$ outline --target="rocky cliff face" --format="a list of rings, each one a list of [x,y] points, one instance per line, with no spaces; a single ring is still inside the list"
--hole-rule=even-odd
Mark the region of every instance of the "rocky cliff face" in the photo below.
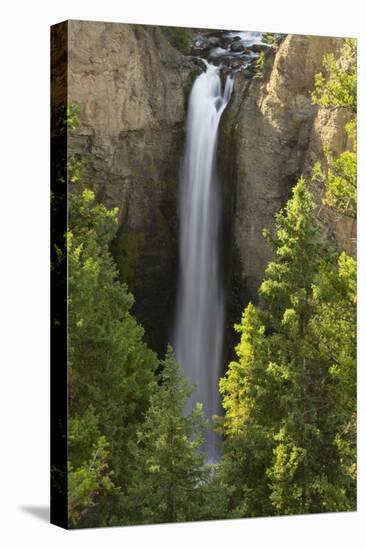
[[[335,157],[339,156],[344,150],[353,148],[351,142],[345,131],[345,125],[351,118],[350,112],[345,109],[329,109],[321,107],[317,111],[310,135],[309,146],[306,153],[303,171],[305,177],[310,181],[313,167],[315,162],[323,157],[323,145],[327,144]],[[329,237],[333,240],[336,247],[340,250],[345,250],[348,254],[356,256],[356,238],[357,226],[356,219],[348,216],[338,214],[333,210],[323,205],[321,199],[323,190],[312,182],[311,187],[319,208],[318,215],[325,227]]]
[[[69,21],[68,26],[68,101],[80,105],[80,126],[71,134],[69,144],[72,151],[89,160],[86,178],[95,190],[99,199],[108,206],[118,207],[120,226],[118,236],[112,246],[122,276],[136,296],[135,314],[146,330],[149,342],[156,348],[165,345],[174,301],[177,249],[177,187],[179,166],[184,140],[185,101],[189,83],[191,67],[182,61],[180,52],[172,47],[160,27],[93,22]]]
[[[315,160],[322,157],[323,144],[327,142],[337,155],[344,149],[346,137],[343,127],[348,115],[342,110],[331,111],[312,105],[310,94],[316,73],[322,70],[322,59],[327,52],[339,53],[342,40],[334,38],[288,35],[280,44],[277,51],[267,56],[263,74],[254,78],[238,75],[235,85],[233,99],[224,116],[221,135],[221,164],[225,185],[226,209],[232,212],[233,224],[231,230],[240,259],[245,298],[256,301],[258,287],[263,278],[265,266],[270,258],[270,249],[262,235],[263,227],[273,227],[274,215],[287,200],[296,181],[301,174],[309,177]],[[341,248],[352,248],[354,226],[352,220],[337,216],[321,205],[320,191],[314,188],[319,204],[319,216],[327,216],[331,231]]]
[[[168,34],[160,27],[72,21],[68,25],[68,101],[81,105],[80,124],[70,137],[69,147],[83,158],[90,158],[86,176],[100,200],[108,206],[118,206],[120,227],[112,249],[124,281],[128,283],[136,298],[135,315],[145,328],[149,344],[162,354],[170,335],[176,287],[178,221],[177,214],[179,172],[184,143],[185,108],[191,84],[200,69],[173,46]],[[315,74],[321,70],[323,55],[328,52],[340,52],[341,39],[289,35],[282,40],[276,52],[267,52],[263,74],[253,76],[253,71],[244,70],[237,73],[232,100],[222,118],[219,149],[225,212],[224,235],[233,245],[224,244],[226,269],[229,274],[228,308],[230,329],[249,299],[256,301],[258,288],[271,253],[262,235],[263,227],[273,227],[273,215],[286,202],[297,179],[302,173],[309,177],[315,160],[321,157],[325,141],[337,155],[347,146],[344,124],[348,116],[344,110],[326,110],[312,105],[310,96]],[[355,229],[353,220],[338,216],[321,205],[320,191],[315,188],[320,216],[326,219],[330,232],[340,247],[354,251]],[[228,67],[241,69],[254,56],[252,51],[234,51],[239,41],[222,32],[219,40],[227,41],[224,61]],[[208,33],[200,43],[199,55],[214,46],[215,37]]]

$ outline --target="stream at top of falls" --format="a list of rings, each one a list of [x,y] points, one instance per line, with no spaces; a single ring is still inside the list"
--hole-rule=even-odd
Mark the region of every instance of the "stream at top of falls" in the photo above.
[[[218,385],[221,372],[224,324],[224,294],[219,257],[219,236],[222,211],[221,197],[216,158],[219,122],[222,114],[230,99],[233,87],[233,78],[229,74],[223,87],[220,75],[220,68],[206,62],[206,71],[198,76],[193,85],[189,99],[185,151],[180,183],[180,203],[179,207],[180,221],[178,290],[173,342],[176,358],[182,367],[185,377],[195,384],[196,388],[187,407],[188,411],[198,402],[202,403],[206,418],[212,423],[212,416],[221,413],[220,397]],[[219,436],[210,428],[205,435],[206,441],[202,448],[207,454],[209,462],[217,462],[220,455],[218,447]]]

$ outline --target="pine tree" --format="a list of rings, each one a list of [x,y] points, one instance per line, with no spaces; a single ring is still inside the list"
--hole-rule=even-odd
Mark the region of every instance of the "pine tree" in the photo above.
[[[328,267],[335,261],[325,251],[315,217],[315,203],[304,181],[300,179],[293,191],[293,197],[288,203],[285,212],[276,216],[276,235],[271,239],[274,255],[266,271],[266,278],[260,289],[266,311],[267,323],[274,332],[269,339],[270,358],[287,381],[281,394],[281,399],[285,412],[274,437],[274,461],[267,471],[271,489],[271,501],[277,513],[284,514],[337,510],[346,508],[343,491],[338,490],[341,474],[339,461],[334,439],[337,432],[336,405],[331,391],[330,370],[330,358],[319,351],[317,326],[312,321],[319,309],[313,294],[313,286],[323,261]]]
[[[138,443],[135,450],[135,473],[133,485],[130,489],[126,505],[130,510],[130,523],[152,523],[186,521],[204,518],[208,513],[208,499],[211,469],[206,463],[206,455],[199,450],[203,440],[203,432],[207,426],[200,403],[188,413],[185,412],[186,402],[193,389],[183,378],[171,348],[168,348],[166,357],[162,364],[158,389],[152,394],[149,408],[146,415],[145,421],[138,434]]]
[[[238,360],[230,365],[226,376],[221,382],[225,415],[223,424],[226,437],[221,474],[225,487],[233,486],[229,494],[235,515],[288,514],[350,509],[337,442],[340,406],[334,390],[334,375],[330,351],[321,346],[321,335],[327,336],[326,328],[330,322],[324,311],[325,305],[316,286],[323,269],[327,272],[334,270],[334,255],[326,253],[315,217],[315,203],[303,179],[300,178],[285,209],[277,214],[274,234],[265,233],[273,249],[273,258],[266,269],[265,278],[260,288],[261,305],[255,309],[251,304],[246,308],[240,328],[241,341],[237,349]],[[347,346],[339,340],[339,354],[344,360],[345,352],[353,345],[351,336]],[[323,322],[324,328],[320,332],[319,327]],[[350,385],[349,394],[354,391]]]
[[[335,437],[335,443],[338,450],[343,474],[339,484],[346,497],[347,508],[353,510],[356,506],[356,398],[357,394],[356,365],[356,263],[354,259],[343,252],[338,258],[333,268],[323,264],[314,286],[314,297],[317,302],[317,311],[312,321],[317,335],[320,353],[330,361],[331,392],[336,405],[334,415],[338,427]]]
[[[218,469],[218,479],[226,491],[230,516],[235,517],[268,515],[273,511],[269,501],[269,490],[266,478],[266,469],[272,457],[272,432],[280,416],[276,395],[281,387],[268,369],[268,346],[265,334],[265,328],[258,309],[250,303],[244,311],[241,324],[236,326],[236,330],[241,334],[241,339],[236,348],[238,360],[230,363],[225,377],[220,380],[220,391],[223,397],[224,418],[219,422],[225,438],[222,461]]]
[[[89,447],[91,456],[86,457],[81,454],[81,446],[76,447],[70,440],[71,458],[69,466],[69,483],[73,486],[72,495],[82,495],[82,501],[70,505],[78,512],[79,526],[105,525],[113,523],[114,514],[119,514],[117,492],[104,483],[105,471],[104,463],[108,453],[108,466],[113,473],[113,483],[122,493],[127,490],[132,462],[130,446],[136,438],[136,432],[143,419],[154,384],[154,373],[158,365],[156,356],[143,341],[143,330],[130,313],[134,299],[125,286],[119,282],[116,267],[108,247],[117,230],[117,211],[108,209],[97,202],[94,194],[83,182],[83,163],[71,156],[68,169],[69,181],[68,205],[69,209],[67,240],[68,262],[68,332],[69,410],[71,425],[79,418],[84,418],[91,406],[98,424],[98,433]],[[85,485],[91,482],[98,487],[102,483],[103,487],[92,506],[81,490],[76,490],[77,479]],[[93,471],[96,476],[99,467],[99,479],[85,480],[82,475],[96,451],[102,462]],[[84,421],[79,426],[88,426]],[[81,509],[84,501],[86,510]]]
[[[314,288],[314,293],[319,305],[318,313],[314,319],[319,337],[319,346],[323,353],[330,357],[332,365],[330,371],[332,376],[334,397],[339,406],[338,419],[339,427],[335,440],[339,453],[344,474],[342,485],[346,495],[349,509],[355,509],[356,503],[356,260],[342,251],[332,269],[323,264]],[[334,159],[327,144],[324,146],[325,162],[315,164],[313,179],[324,184],[324,203],[342,214],[353,217],[357,216],[357,134],[356,130],[357,118],[357,80],[356,39],[346,39],[338,62],[332,55],[325,56],[323,63],[326,75],[320,74],[316,76],[312,102],[329,108],[342,107],[351,112],[351,119],[345,127],[346,132],[351,142],[351,147]]]
[[[98,424],[98,418],[95,414],[93,407],[89,407],[82,416],[76,415],[70,418],[68,434],[68,510],[69,526],[74,527],[80,526],[85,518],[87,519],[91,511],[98,503],[102,496],[111,497],[116,489],[113,482],[113,473],[110,469],[108,462],[109,457],[108,444],[105,437],[100,435]],[[98,518],[102,520],[100,513]]]

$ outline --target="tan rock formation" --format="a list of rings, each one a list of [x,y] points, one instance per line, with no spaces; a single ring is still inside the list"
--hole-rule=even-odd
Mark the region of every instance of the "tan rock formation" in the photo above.
[[[234,99],[225,114],[221,137],[223,151],[222,161],[231,182],[223,184],[236,196],[233,202],[234,225],[233,230],[236,245],[240,256],[248,297],[255,300],[258,287],[263,277],[265,267],[270,257],[270,250],[262,235],[263,227],[273,227],[274,215],[287,200],[298,177],[303,173],[309,175],[314,161],[322,156],[322,143],[326,140],[337,154],[346,147],[344,127],[346,113],[339,110],[331,112],[312,105],[310,94],[314,81],[314,75],[322,69],[322,61],[326,52],[338,53],[341,47],[341,39],[324,37],[288,35],[280,45],[276,53],[267,57],[263,77],[257,76],[251,79],[243,75],[236,79]],[[349,237],[348,219],[337,223],[339,231],[333,230],[342,248]],[[328,214],[333,220],[337,217],[334,212]],[[324,215],[325,208],[319,215]]]
[[[154,208],[158,208],[161,189],[175,178],[176,150],[181,144],[180,140],[184,118],[184,76],[180,68],[178,53],[170,45],[158,27],[148,27],[96,22],[69,21],[69,41],[68,88],[69,102],[81,105],[80,125],[70,138],[71,149],[83,155],[91,154],[91,171],[99,195],[106,203],[120,208],[122,223],[127,223],[130,228],[142,228],[154,215]]]
[[[80,125],[69,139],[71,149],[85,158],[91,155],[86,178],[106,205],[119,207],[120,232],[114,246],[114,253],[122,274],[136,296],[136,315],[146,328],[151,343],[161,345],[169,338],[169,327],[174,306],[178,224],[177,213],[179,170],[183,151],[186,96],[193,76],[192,67],[170,43],[161,27],[73,21],[68,24],[68,102],[80,104]],[[241,74],[236,79],[232,101],[223,115],[219,146],[226,224],[231,230],[240,261],[245,290],[242,306],[247,298],[254,300],[271,252],[262,235],[263,227],[273,227],[274,214],[286,202],[297,179],[303,172],[309,179],[314,161],[321,157],[325,141],[337,155],[348,146],[343,125],[349,118],[345,110],[329,110],[312,105],[310,96],[315,74],[321,70],[324,53],[339,53],[343,41],[337,38],[289,35],[280,44],[277,51],[267,56],[263,76],[252,77]],[[355,243],[355,222],[322,206],[319,189],[314,189],[319,205],[319,214],[326,222],[339,247],[353,252]]]
[[[98,199],[107,205],[119,208],[120,230],[113,249],[120,270],[136,298],[135,314],[146,330],[150,341],[155,347],[168,338],[169,322],[174,300],[175,288],[177,217],[177,190],[180,159],[184,146],[185,86],[191,70],[181,62],[182,56],[169,42],[160,27],[83,21],[69,21],[68,26],[68,102],[80,105],[80,126],[70,134],[69,148],[84,159],[90,158],[85,178],[96,192]]]

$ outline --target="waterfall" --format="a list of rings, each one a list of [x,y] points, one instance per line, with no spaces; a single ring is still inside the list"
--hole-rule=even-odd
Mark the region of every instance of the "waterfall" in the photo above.
[[[189,406],[201,401],[206,416],[210,420],[214,414],[220,414],[220,400],[218,385],[222,355],[222,348],[224,317],[224,301],[219,262],[219,228],[221,213],[221,200],[216,165],[217,136],[220,118],[230,98],[233,85],[233,78],[228,75],[223,91],[218,67],[206,63],[207,67],[206,72],[198,76],[194,83],[189,100],[186,145],[180,185],[180,257],[176,316],[173,343],[177,360],[182,365],[185,377],[198,386]],[[204,448],[210,461],[215,461],[219,455],[216,446],[218,436],[210,429],[206,435],[207,442]]]

